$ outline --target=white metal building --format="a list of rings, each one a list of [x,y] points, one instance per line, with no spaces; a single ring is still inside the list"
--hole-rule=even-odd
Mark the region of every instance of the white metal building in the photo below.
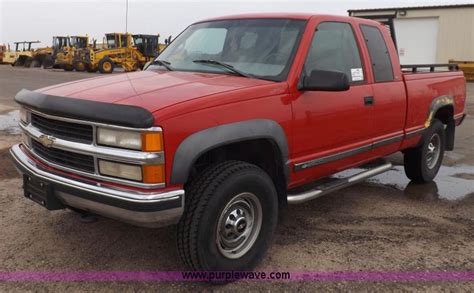
[[[474,61],[474,4],[433,6],[374,9],[348,10],[350,16],[373,19],[384,23],[390,30],[396,44],[400,58],[401,64],[423,64],[446,63],[450,60],[465,61]]]

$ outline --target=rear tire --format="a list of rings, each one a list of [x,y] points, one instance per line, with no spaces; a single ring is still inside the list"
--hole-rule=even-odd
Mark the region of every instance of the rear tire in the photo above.
[[[25,58],[21,57],[19,58],[14,62],[13,66],[17,67],[18,66],[23,66],[25,62]]]
[[[66,71],[70,71],[74,70],[74,66],[70,64],[67,64],[63,65],[63,70]]]
[[[87,67],[85,63],[82,61],[78,61],[74,63],[74,69],[78,72],[83,72],[85,71]]]
[[[196,270],[215,271],[227,271],[232,270],[239,271],[252,270],[264,256],[276,227],[278,216],[278,200],[276,191],[272,181],[266,172],[254,165],[237,161],[226,161],[210,167],[192,181],[186,191],[186,203],[184,213],[178,225],[177,243],[180,256],[184,263],[189,267]]]
[[[32,63],[34,59],[32,57],[28,57],[28,59],[27,57],[23,65],[25,68],[30,68]]]
[[[35,59],[34,59],[31,64],[30,67],[35,68],[41,67],[41,64],[39,60]]]
[[[48,55],[44,56],[42,63],[43,68],[45,69],[52,68],[54,64],[54,60],[52,56],[51,55]]]
[[[94,73],[98,71],[98,68],[96,67],[94,67],[90,64],[88,64],[87,67],[87,72],[92,73]]]
[[[115,64],[114,63],[110,58],[106,57],[104,57],[104,58],[100,60],[98,64],[98,68],[101,73],[108,74],[112,73],[114,69]]]
[[[405,173],[409,179],[419,183],[430,182],[435,178],[441,166],[444,155],[445,145],[445,132],[443,123],[437,119],[434,119],[430,127],[426,131],[423,136],[423,141],[421,145],[415,148],[405,151],[404,156],[404,167]]]

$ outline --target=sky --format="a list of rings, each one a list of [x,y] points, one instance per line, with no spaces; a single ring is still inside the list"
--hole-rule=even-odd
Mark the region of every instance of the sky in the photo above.
[[[302,12],[347,15],[347,9],[377,8],[393,7],[437,5],[474,3],[474,0],[404,0],[382,1],[367,0],[363,1],[353,0],[342,1],[316,0],[267,0],[199,1],[129,0],[128,11],[128,31],[133,33],[152,34],[159,33],[162,37],[175,36],[193,22],[212,17],[217,16],[257,12]],[[42,42],[39,46],[50,46],[54,35],[83,35],[87,34],[101,42],[105,32],[121,32],[125,31],[126,0],[51,0],[45,1],[23,0],[0,0],[0,44],[26,40],[38,40]]]

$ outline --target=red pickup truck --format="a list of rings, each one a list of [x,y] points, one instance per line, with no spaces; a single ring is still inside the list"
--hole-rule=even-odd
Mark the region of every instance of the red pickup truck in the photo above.
[[[149,227],[177,224],[178,252],[188,267],[199,270],[245,270],[254,268],[267,249],[279,217],[287,205],[304,202],[355,183],[390,169],[392,165],[382,158],[399,151],[404,153],[406,175],[417,182],[432,181],[441,166],[444,150],[453,150],[455,129],[464,119],[465,79],[454,65],[418,65],[401,67],[388,30],[375,21],[339,16],[300,14],[255,14],[217,18],[192,24],[173,41],[156,60],[143,71],[71,82],[34,91],[22,90],[14,97],[21,106],[21,126],[25,134],[23,143],[11,147],[11,154],[24,179],[24,195],[51,210],[69,208]],[[368,166],[362,172],[346,178],[324,178],[346,169],[362,165]]]

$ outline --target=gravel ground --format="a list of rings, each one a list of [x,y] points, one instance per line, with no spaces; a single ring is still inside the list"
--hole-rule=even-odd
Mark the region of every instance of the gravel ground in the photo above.
[[[367,271],[399,272],[416,271],[474,271],[474,118],[474,83],[469,83],[468,117],[457,133],[455,151],[447,154],[442,171],[433,184],[419,185],[408,182],[400,167],[378,177],[328,196],[300,205],[290,207],[287,219],[280,224],[269,252],[257,270],[264,271],[317,271],[321,272],[348,271],[352,272]],[[15,123],[17,106],[12,102],[13,95],[22,88],[34,89],[52,84],[94,76],[86,73],[62,72],[54,70],[24,69],[0,66],[0,195],[0,272],[41,271],[173,271],[185,269],[179,261],[175,245],[175,227],[156,229],[140,228],[103,218],[92,224],[81,223],[77,214],[68,210],[50,212],[24,198],[22,194],[21,180],[8,159],[7,148],[20,140]],[[371,282],[365,281],[335,282],[263,282],[241,281],[219,286],[201,283],[177,282],[0,282],[0,291],[59,291],[74,290],[97,291],[204,290],[348,290],[362,291],[373,290],[474,291],[474,282]],[[396,164],[401,164],[401,157],[398,153],[390,158]]]

